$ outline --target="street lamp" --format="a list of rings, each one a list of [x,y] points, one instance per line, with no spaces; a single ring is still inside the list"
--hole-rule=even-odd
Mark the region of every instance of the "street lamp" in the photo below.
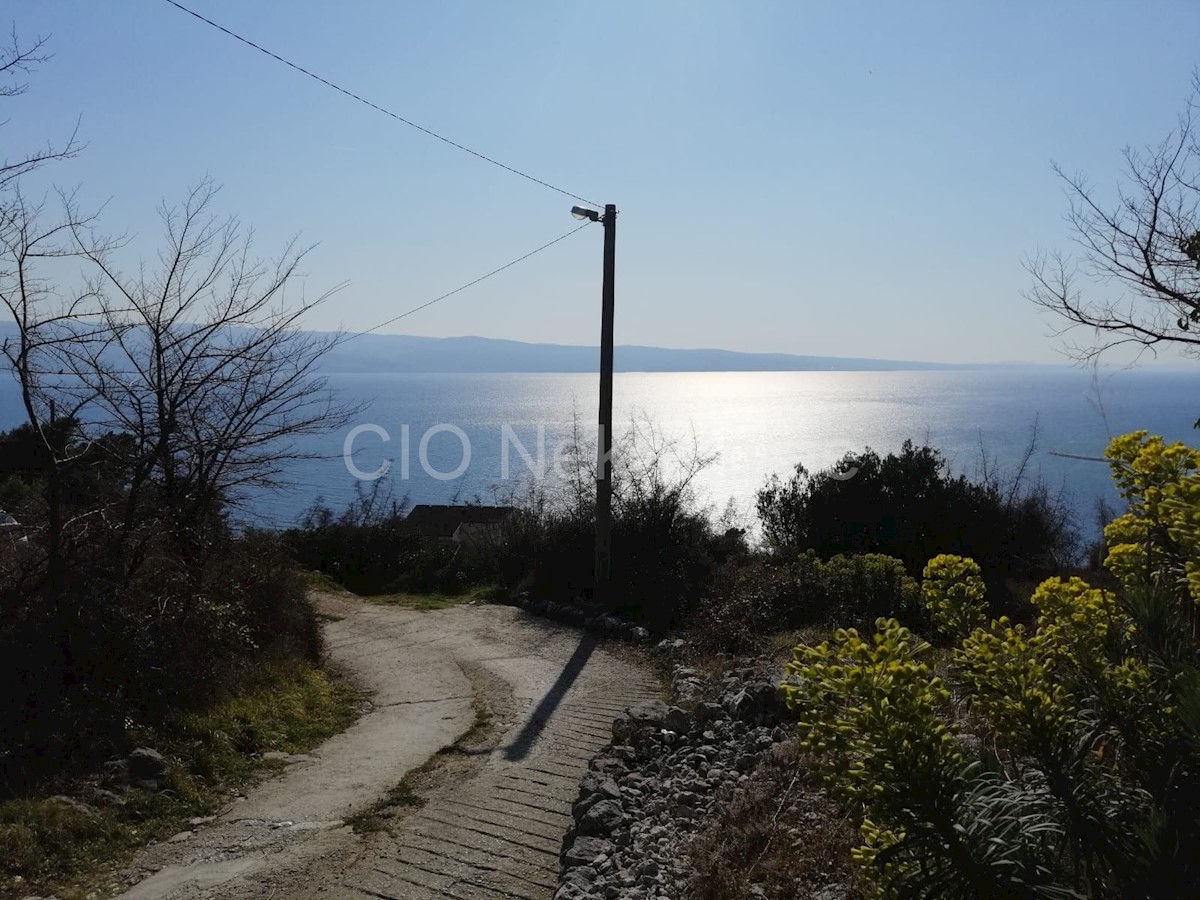
[[[616,206],[608,203],[603,214],[596,210],[575,206],[570,211],[576,219],[602,223],[604,228],[600,378],[599,403],[595,544],[594,597],[602,604],[612,607],[611,586],[612,483],[612,428],[615,248]]]

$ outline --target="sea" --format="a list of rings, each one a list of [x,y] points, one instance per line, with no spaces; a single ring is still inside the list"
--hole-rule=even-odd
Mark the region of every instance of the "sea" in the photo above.
[[[799,462],[812,472],[869,446],[881,453],[898,449],[906,439],[939,448],[953,470],[975,477],[987,470],[1008,478],[1015,474],[1032,439],[1035,447],[1025,471],[1066,496],[1085,535],[1095,534],[1097,502],[1117,505],[1107,466],[1100,460],[1110,437],[1137,429],[1200,445],[1200,370],[1123,369],[1110,371],[1048,366],[961,370],[618,373],[614,389],[614,439],[629,452],[663,451],[667,474],[699,457],[708,461],[692,481],[699,501],[718,512],[733,508],[735,520],[753,529],[754,496],[774,473],[786,478]],[[287,463],[285,486],[240,497],[239,520],[262,527],[288,528],[317,502],[337,510],[374,484],[409,503],[496,502],[526,490],[530,483],[555,484],[573,441],[596,446],[598,377],[584,374],[340,374],[329,375],[329,387],[346,403],[364,407],[346,426],[299,440],[298,449],[311,457]],[[22,418],[13,385],[0,380],[0,429],[18,425]],[[622,440],[636,436],[632,450]]]

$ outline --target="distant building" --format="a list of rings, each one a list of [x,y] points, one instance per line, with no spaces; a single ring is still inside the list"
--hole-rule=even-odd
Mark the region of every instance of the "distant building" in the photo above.
[[[482,537],[496,532],[505,520],[515,512],[515,508],[507,506],[455,505],[433,505],[424,504],[415,506],[404,519],[407,526],[418,532],[460,544],[473,542]]]
[[[3,538],[6,543],[12,542],[19,543],[28,543],[29,538],[22,526],[13,516],[0,508],[0,538]]]

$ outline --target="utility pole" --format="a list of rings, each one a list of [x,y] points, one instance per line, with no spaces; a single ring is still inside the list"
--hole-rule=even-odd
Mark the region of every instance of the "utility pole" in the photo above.
[[[611,605],[612,469],[614,322],[615,292],[615,249],[617,209],[615,205],[607,204],[602,220],[604,230],[601,342],[600,355],[599,424],[597,479],[595,571],[595,598],[607,607]]]
[[[598,454],[596,472],[595,556],[593,597],[603,605],[612,607],[611,584],[612,491],[613,371],[614,339],[616,205],[606,204],[603,215],[597,210],[576,206],[570,210],[576,219],[602,223],[604,231],[598,434]]]

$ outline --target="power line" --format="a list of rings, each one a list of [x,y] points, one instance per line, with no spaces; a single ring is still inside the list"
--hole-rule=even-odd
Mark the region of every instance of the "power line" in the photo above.
[[[497,274],[506,270],[564,240],[592,224],[592,221],[585,221],[583,224],[523,255],[463,285],[381,323],[365,331],[346,335],[338,344],[344,343],[359,336],[372,333],[463,291]]]
[[[446,144],[534,183],[592,206],[599,206],[595,202],[549,183],[474,150],[420,125],[345,88],[273,52],[192,10],[175,0],[164,0],[169,4],[242,43],[301,73],[306,76],[339,92],[366,106],[378,111]]]

